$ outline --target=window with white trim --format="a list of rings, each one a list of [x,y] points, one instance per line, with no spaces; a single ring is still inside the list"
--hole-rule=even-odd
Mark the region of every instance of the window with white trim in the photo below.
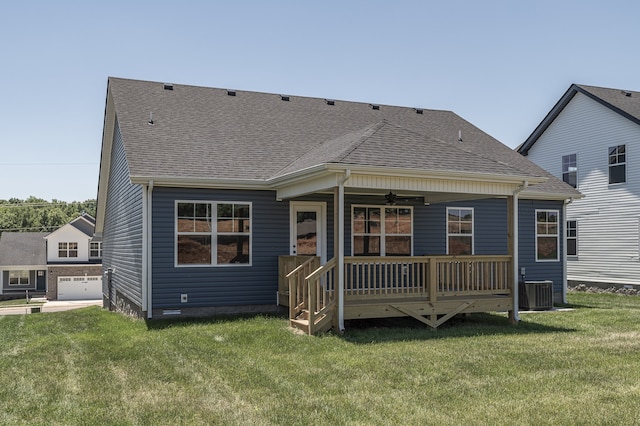
[[[567,252],[567,256],[573,257],[577,256],[577,220],[568,220],[566,223]]]
[[[559,210],[536,210],[536,261],[559,261],[559,221],[558,223],[559,214]]]
[[[28,270],[21,270],[17,271],[9,271],[9,286],[26,286],[30,284],[30,275]]]
[[[233,265],[251,265],[251,203],[241,202],[228,202],[178,201],[176,205],[176,264],[180,266],[210,266]]]
[[[626,182],[626,145],[616,145],[618,146],[609,147],[608,152],[609,184],[624,183]]]
[[[474,208],[469,208],[447,207],[447,253],[451,255],[472,255],[474,252],[474,243],[473,239],[474,229]]]
[[[577,167],[576,154],[570,154],[562,157],[562,178],[564,182],[570,185],[575,188],[577,188]]]
[[[412,237],[413,233],[412,224],[412,207],[401,207],[391,206],[387,207],[375,206],[365,206],[353,205],[352,210],[352,255],[357,256],[412,256]]]
[[[90,242],[90,257],[95,258],[101,258],[102,256],[102,242]]]
[[[78,257],[78,242],[59,242],[58,253],[58,258],[73,258]]]

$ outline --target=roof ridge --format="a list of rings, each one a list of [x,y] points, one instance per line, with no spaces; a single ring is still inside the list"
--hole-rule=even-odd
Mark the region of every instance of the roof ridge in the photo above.
[[[381,129],[390,123],[385,119],[381,120],[364,128],[363,127],[364,132],[358,139],[357,141],[351,144],[351,149],[344,152],[342,156],[335,159],[339,162],[343,160],[374,135]]]

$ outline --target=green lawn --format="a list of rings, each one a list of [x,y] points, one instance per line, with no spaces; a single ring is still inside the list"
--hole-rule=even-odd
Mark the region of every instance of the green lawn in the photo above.
[[[281,424],[285,425],[378,424],[392,425],[497,424],[612,424],[640,424],[640,297],[600,294],[570,293],[569,299],[575,311],[523,314],[520,326],[512,327],[503,315],[479,314],[451,321],[435,332],[414,320],[351,323],[345,335],[327,334],[316,338],[292,332],[284,318],[263,316],[192,321],[158,321],[146,323],[93,307],[65,312],[0,317],[0,424],[138,424],[142,425],[185,424]]]

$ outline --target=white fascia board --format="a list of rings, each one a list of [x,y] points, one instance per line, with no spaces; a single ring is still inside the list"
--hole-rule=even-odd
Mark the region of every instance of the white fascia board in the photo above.
[[[99,178],[96,205],[96,222],[94,232],[100,236],[103,230],[106,207],[109,180],[113,138],[116,120],[115,109],[110,90],[108,87],[107,92],[103,130],[102,145],[99,172]]]
[[[539,176],[513,175],[478,173],[454,171],[448,171],[426,170],[388,167],[358,166],[352,165],[329,164],[326,167],[328,171],[344,173],[347,169],[351,170],[351,173],[377,175],[375,176],[386,176],[409,177],[424,179],[441,179],[482,182],[505,183],[510,183],[521,184],[526,181],[530,184],[536,184],[546,182],[548,178]]]
[[[32,265],[4,265],[0,266],[0,270],[10,271],[23,270],[42,270],[42,269],[46,270],[49,266],[46,264],[34,264]]]
[[[314,175],[308,179],[302,180],[297,180],[296,182],[286,185],[282,185],[276,188],[276,198],[279,200],[296,197],[316,192],[330,189],[338,186],[339,177],[343,174],[329,173],[320,173]]]
[[[131,176],[130,180],[132,184],[148,185],[151,181],[155,187],[170,187],[191,188],[222,189],[236,189],[259,190],[272,189],[267,182],[263,180],[245,179],[224,179],[202,178],[184,177],[186,178],[148,176]]]
[[[584,194],[566,193],[557,193],[534,191],[527,190],[520,193],[519,197],[520,199],[537,200],[560,200],[575,199],[573,200],[584,198]]]

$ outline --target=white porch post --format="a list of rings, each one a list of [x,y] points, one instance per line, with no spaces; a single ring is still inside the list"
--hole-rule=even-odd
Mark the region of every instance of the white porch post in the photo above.
[[[513,297],[513,321],[517,322],[520,321],[519,312],[519,249],[518,204],[518,196],[520,189],[513,194],[513,211],[512,215],[513,221],[512,227],[513,227]]]
[[[528,186],[528,182],[526,181],[514,191],[512,199],[512,210],[511,214],[512,218],[512,244],[513,266],[513,308],[512,321],[516,322],[520,321],[519,312],[519,228],[518,224],[519,220],[518,210],[519,202],[519,193]]]
[[[338,213],[337,234],[338,238],[336,255],[337,259],[338,283],[338,290],[339,294],[338,303],[338,326],[340,331],[344,331],[345,327],[344,326],[344,240],[345,242],[344,230],[345,221],[344,210],[345,206],[344,199],[345,192],[344,187],[344,183],[350,178],[350,170],[347,170],[344,176],[340,181],[338,187]]]

